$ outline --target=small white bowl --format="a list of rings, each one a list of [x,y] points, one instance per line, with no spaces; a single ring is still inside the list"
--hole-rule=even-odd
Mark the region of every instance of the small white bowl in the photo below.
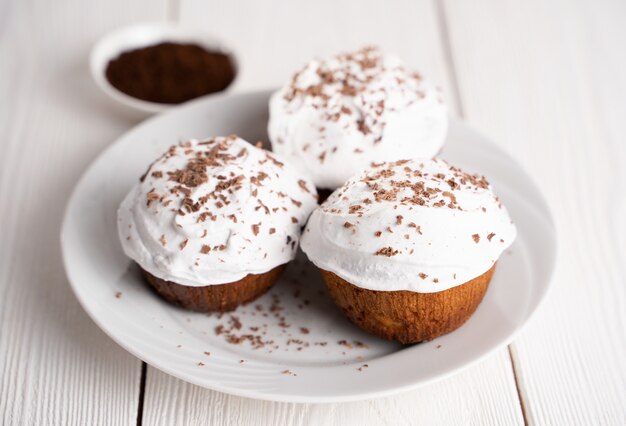
[[[233,63],[236,76],[227,89],[216,93],[223,93],[232,87],[238,73],[238,64],[232,49],[228,48],[220,41],[209,34],[167,23],[145,23],[125,27],[115,30],[102,38],[92,48],[90,56],[90,70],[93,78],[100,89],[119,104],[144,116],[164,111],[178,104],[168,104],[145,101],[128,95],[120,91],[110,84],[106,77],[106,69],[109,62],[117,57],[123,52],[153,45],[166,41],[197,44],[211,51],[217,51],[228,55]]]

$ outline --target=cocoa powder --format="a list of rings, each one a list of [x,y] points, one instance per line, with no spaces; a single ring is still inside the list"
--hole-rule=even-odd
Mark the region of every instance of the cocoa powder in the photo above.
[[[115,88],[128,95],[140,99],[152,102],[171,104],[180,103],[204,95],[224,90],[235,78],[235,67],[230,57],[222,52],[210,51],[196,44],[188,44],[165,42],[158,44],[138,49],[124,52],[108,63],[106,71],[106,78]]]

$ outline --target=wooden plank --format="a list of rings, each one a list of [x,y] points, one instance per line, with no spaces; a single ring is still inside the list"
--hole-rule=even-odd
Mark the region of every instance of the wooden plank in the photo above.
[[[626,338],[626,274],[623,267],[626,254],[626,200],[623,195],[626,159],[625,135],[626,85],[626,3],[619,1],[592,2],[563,0],[548,2],[533,0],[525,2],[480,0],[472,2],[445,1],[445,11],[463,106],[469,121],[489,134],[524,164],[542,187],[555,216],[559,234],[560,256],[552,292],[537,316],[512,346],[529,423],[535,424],[626,424]]]
[[[316,55],[326,55],[367,44],[378,44],[388,50],[396,52],[439,84],[454,104],[454,98],[438,25],[438,18],[434,3],[404,1],[388,7],[376,2],[333,2],[329,0],[310,3],[280,1],[247,3],[245,11],[228,2],[187,0],[181,4],[180,16],[184,24],[210,29],[235,48],[240,55],[241,71],[237,85],[238,90],[277,86],[286,80],[291,72]],[[149,424],[193,424],[206,423],[220,425],[232,424],[247,425],[272,424],[461,424],[466,423],[489,424],[522,424],[523,420],[508,351],[505,349],[464,373],[431,386],[401,395],[372,401],[343,404],[292,404],[255,401],[206,390],[180,381],[149,367],[145,393],[144,419]]]
[[[2,135],[2,154],[0,158],[0,221],[3,225],[0,249],[0,424],[132,424],[136,420],[141,362],[112,342],[88,317],[72,294],[63,269],[59,246],[59,230],[65,205],[71,190],[85,167],[105,146],[132,123],[110,108],[88,75],[87,57],[91,44],[110,29],[140,19],[163,19],[163,2],[141,1],[131,3],[119,0],[104,2],[1,2],[0,7],[0,131]]]
[[[182,0],[180,18],[183,24],[210,31],[234,49],[240,63],[240,72],[235,84],[238,90],[278,87],[286,82],[293,72],[301,67],[314,56],[322,57],[369,45],[377,45],[400,56],[409,64],[442,87],[444,93],[451,94],[445,59],[441,53],[436,11],[431,1],[398,1],[392,6],[375,1],[335,1],[295,2],[287,0],[278,0],[245,3],[245,7],[229,2],[194,0]]]
[[[470,424],[493,425],[511,425],[523,423],[518,398],[511,375],[510,360],[507,350],[503,350],[478,365],[452,378],[420,389],[395,396],[368,401],[333,404],[304,404],[274,403],[232,396],[191,385],[149,367],[147,376],[144,421],[151,425],[191,425],[210,424],[215,426],[240,425],[394,425]]]

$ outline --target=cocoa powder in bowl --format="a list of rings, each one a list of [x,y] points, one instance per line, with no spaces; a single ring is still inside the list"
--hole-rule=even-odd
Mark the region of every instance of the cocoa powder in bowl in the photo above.
[[[130,96],[147,101],[168,104],[177,104],[204,95],[221,91],[228,87],[235,77],[235,66],[229,55],[222,52],[208,50],[196,44],[165,42],[154,45],[124,52],[107,64],[106,77],[110,84],[120,91]]]

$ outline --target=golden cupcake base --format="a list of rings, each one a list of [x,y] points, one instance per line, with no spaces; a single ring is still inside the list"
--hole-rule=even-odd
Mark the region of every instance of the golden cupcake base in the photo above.
[[[262,274],[250,274],[238,281],[225,284],[197,287],[187,286],[160,279],[142,269],[143,274],[147,281],[152,285],[159,295],[169,302],[190,310],[201,312],[225,312],[233,310],[242,304],[252,301],[266,292],[276,281],[285,269],[286,265],[282,265]]]
[[[349,319],[364,330],[388,340],[395,340],[405,344],[417,343],[430,340],[453,331],[466,322],[474,312],[482,300],[495,270],[495,264],[487,272],[465,283],[443,291],[434,293],[419,293],[408,291],[377,291],[360,288],[346,281],[329,271],[320,270],[333,300]]]

